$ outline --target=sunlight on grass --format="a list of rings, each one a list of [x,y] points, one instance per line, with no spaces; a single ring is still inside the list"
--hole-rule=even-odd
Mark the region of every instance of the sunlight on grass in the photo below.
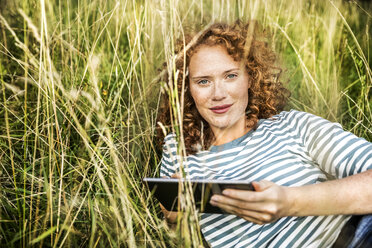
[[[207,26],[216,21],[258,20],[270,34],[270,44],[278,53],[279,64],[284,67],[283,77],[292,93],[290,108],[307,111],[343,124],[344,128],[372,142],[371,57],[371,4],[354,1],[248,1],[124,1],[83,0],[79,1],[8,1],[0,11],[0,76],[1,86],[0,121],[0,244],[10,247],[74,247],[78,246],[101,247],[174,247],[179,246],[192,247],[203,246],[197,216],[190,197],[185,192],[181,207],[186,211],[179,217],[176,229],[169,228],[161,217],[159,207],[141,182],[142,177],[157,177],[161,152],[154,141],[155,132],[161,132],[160,127],[155,123],[161,90],[170,92],[174,126],[163,128],[182,134],[182,121],[183,97],[178,95],[174,82],[161,82],[162,64],[166,61],[169,74],[179,74],[174,65],[176,37],[182,39],[186,31],[198,26]],[[185,154],[181,135],[179,153]]]

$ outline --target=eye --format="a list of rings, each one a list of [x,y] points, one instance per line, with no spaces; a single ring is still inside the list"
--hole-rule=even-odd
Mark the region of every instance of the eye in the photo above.
[[[237,77],[237,74],[228,74],[227,77],[228,79],[232,79]]]
[[[199,85],[204,85],[208,84],[208,80],[204,79],[197,82]]]

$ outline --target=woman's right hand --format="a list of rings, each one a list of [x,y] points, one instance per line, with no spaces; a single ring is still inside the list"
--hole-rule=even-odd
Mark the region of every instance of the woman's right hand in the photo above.
[[[160,206],[163,213],[164,217],[167,222],[171,224],[175,224],[177,221],[178,212],[172,211],[170,211],[166,210],[164,206],[160,203]]]
[[[174,211],[168,211],[161,203],[160,205],[161,209],[165,218],[167,222],[171,224],[175,224],[177,221],[178,212]],[[181,175],[178,173],[176,173],[172,175],[171,178],[181,178]],[[167,177],[162,177],[165,178]]]

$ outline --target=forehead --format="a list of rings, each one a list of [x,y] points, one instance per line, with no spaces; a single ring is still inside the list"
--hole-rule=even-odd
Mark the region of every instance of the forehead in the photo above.
[[[212,75],[240,67],[241,65],[240,61],[235,61],[231,55],[229,55],[226,48],[222,46],[213,46],[201,45],[193,55],[191,56],[189,66],[189,71],[191,76],[203,76]]]

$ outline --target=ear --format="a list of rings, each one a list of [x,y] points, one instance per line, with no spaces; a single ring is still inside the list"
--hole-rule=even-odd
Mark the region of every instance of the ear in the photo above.
[[[250,78],[249,77],[248,75],[248,89],[252,88],[251,87],[252,82]]]
[[[248,82],[248,89],[251,87],[252,83],[251,79],[250,78],[250,74],[249,76],[248,70],[246,66],[244,66],[244,71],[246,74]]]

